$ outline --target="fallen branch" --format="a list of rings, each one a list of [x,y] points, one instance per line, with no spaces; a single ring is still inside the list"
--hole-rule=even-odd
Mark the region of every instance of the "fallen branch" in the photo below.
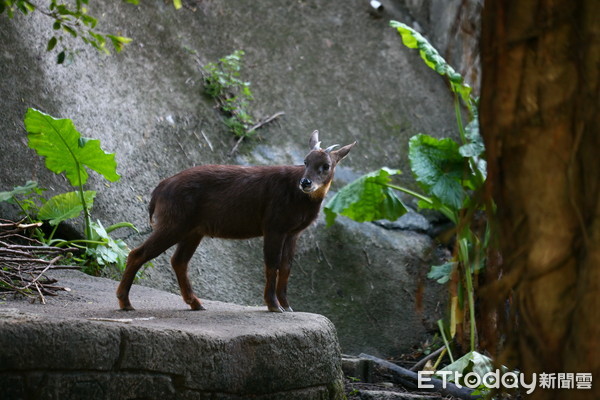
[[[433,388],[425,388],[417,386],[418,379],[418,375],[416,372],[408,370],[388,361],[367,354],[361,353],[359,357],[371,360],[380,366],[385,368],[404,382],[408,382],[415,388],[425,391],[434,391],[446,396],[448,395],[467,400],[481,399],[481,396],[472,395],[473,390],[463,387],[460,388],[454,384],[446,381],[445,385],[443,385],[443,381],[429,376],[427,383],[433,386]]]
[[[248,134],[252,132],[257,129],[258,129],[267,124],[271,122],[277,118],[285,114],[285,112],[281,111],[261,120],[256,124],[249,128],[246,133]]]
[[[46,303],[45,295],[56,296],[58,291],[70,291],[69,288],[54,285],[58,280],[45,276],[47,272],[53,269],[79,269],[79,267],[56,264],[66,255],[80,250],[73,248],[60,248],[47,246],[37,240],[24,236],[26,229],[39,227],[39,224],[22,224],[22,221],[18,222],[4,220],[0,220],[0,257],[0,292],[18,293],[34,299],[39,299],[42,304]],[[20,244],[24,242],[28,245]]]

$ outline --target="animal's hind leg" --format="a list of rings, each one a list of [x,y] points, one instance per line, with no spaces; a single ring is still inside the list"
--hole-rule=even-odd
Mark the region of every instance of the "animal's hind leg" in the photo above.
[[[142,245],[131,251],[127,259],[126,268],[116,293],[119,301],[120,308],[123,310],[134,310],[129,299],[129,293],[137,272],[147,262],[161,254],[177,242],[177,236],[168,232],[155,230],[147,240]]]
[[[183,299],[188,304],[189,304],[192,310],[203,310],[205,309],[194,293],[188,275],[188,264],[203,236],[198,234],[191,234],[179,242],[175,252],[170,260],[177,277]]]

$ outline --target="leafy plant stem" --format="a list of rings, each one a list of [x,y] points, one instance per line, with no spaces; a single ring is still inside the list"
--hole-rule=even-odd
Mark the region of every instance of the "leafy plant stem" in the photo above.
[[[460,102],[458,94],[455,91],[454,96],[454,107],[457,124],[462,143],[462,144],[466,144],[467,140],[465,131],[462,119],[462,114],[460,106]]]
[[[415,192],[407,188],[391,184],[384,184],[388,187],[392,189],[397,190],[410,195],[431,205],[435,204],[432,199],[417,192]],[[457,221],[457,217],[455,213],[448,207],[441,205],[438,210],[441,212],[454,223],[458,222]]]
[[[453,361],[454,363],[454,358],[451,351],[449,343],[447,339],[443,324],[443,322],[441,319],[437,321],[440,332],[445,346],[448,352],[448,355],[452,363]]]
[[[129,228],[139,233],[138,229],[131,223],[127,222],[121,222],[111,225],[110,227],[106,228],[106,232],[109,233],[110,233],[115,230],[121,228]]]
[[[468,242],[468,238],[464,237],[459,241],[459,251],[461,260],[462,260],[465,277],[469,310],[470,330],[470,350],[475,352],[475,341],[476,325],[475,316],[474,293],[472,278],[472,271],[469,255]]]
[[[84,215],[85,225],[85,236],[88,240],[92,238],[91,221],[91,216],[85,200],[83,186],[80,182],[79,187],[79,192]],[[79,180],[81,183],[81,175],[79,165],[77,161],[78,169]]]
[[[68,241],[61,239],[54,239],[49,242],[50,245],[57,247],[63,247],[67,245],[69,246],[73,245],[73,246],[82,248],[86,248],[88,246],[79,246],[77,245],[81,243],[85,244],[102,245],[106,243],[102,241],[101,241],[85,239],[79,239]]]
[[[437,370],[439,365],[446,354],[448,352],[447,347],[444,347],[444,348],[438,357],[434,365],[433,366],[433,370]]]
[[[59,225],[60,224],[56,224],[53,229],[47,240],[49,241],[53,241],[52,240],[56,232]]]
[[[385,184],[385,186],[389,187],[389,188],[403,192],[410,195],[431,205],[433,204],[433,202],[430,198],[413,191],[407,188],[398,186],[391,184]]]

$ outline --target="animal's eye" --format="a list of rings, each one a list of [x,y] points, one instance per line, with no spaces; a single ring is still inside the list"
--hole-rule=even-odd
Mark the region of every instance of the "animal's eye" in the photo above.
[[[308,164],[306,160],[304,160],[304,165],[307,166]]]
[[[322,167],[323,171],[328,171],[330,167],[330,165],[328,164],[324,164]]]

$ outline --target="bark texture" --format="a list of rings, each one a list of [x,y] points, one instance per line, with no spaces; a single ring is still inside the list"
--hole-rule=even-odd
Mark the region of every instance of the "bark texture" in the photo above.
[[[499,328],[507,343],[501,360],[527,373],[592,372],[594,380],[591,390],[536,390],[529,399],[583,399],[600,398],[600,132],[599,113],[600,27],[598,23],[600,3],[596,0],[552,1],[497,0],[485,2],[482,32],[482,67],[481,121],[489,165],[488,188],[498,207],[498,223],[501,239],[500,246],[504,259],[502,277],[484,293],[496,306],[500,316],[510,310],[509,323]]]

